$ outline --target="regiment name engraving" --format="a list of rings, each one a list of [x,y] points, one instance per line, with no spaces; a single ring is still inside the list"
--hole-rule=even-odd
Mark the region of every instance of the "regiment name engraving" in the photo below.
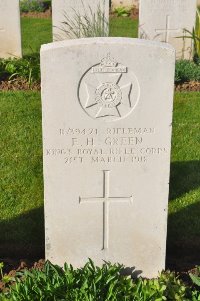
[[[65,149],[58,146],[46,149],[46,156],[56,158],[61,158],[65,164],[80,164],[87,163],[91,164],[112,163],[120,164],[129,163],[147,163],[151,158],[164,155],[168,153],[166,146],[159,146],[149,145],[146,138],[150,136],[152,137],[156,135],[156,128],[140,128],[106,128],[103,133],[96,128],[77,128],[57,129],[58,135],[63,142],[63,138],[66,145]]]

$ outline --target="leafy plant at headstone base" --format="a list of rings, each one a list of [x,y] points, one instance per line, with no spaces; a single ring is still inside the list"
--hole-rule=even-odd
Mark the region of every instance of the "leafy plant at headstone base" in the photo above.
[[[197,266],[195,270],[195,272],[191,273],[189,273],[189,276],[191,280],[194,285],[194,286],[198,287],[198,290],[194,291],[192,295],[193,298],[192,301],[199,301],[200,299],[200,266]]]
[[[200,65],[197,64],[192,61],[184,60],[178,60],[177,62],[176,60],[175,78],[175,82],[176,84],[185,82],[194,81],[200,81]]]
[[[121,17],[126,17],[130,16],[131,12],[131,8],[121,7],[116,7],[114,10],[114,12],[118,17],[123,16]]]
[[[109,28],[108,21],[106,17],[105,10],[105,0],[102,5],[100,1],[98,5],[97,4],[97,9],[95,13],[91,7],[92,6],[85,6],[82,0],[81,2],[83,14],[80,14],[79,12],[72,8],[73,16],[69,16],[65,11],[64,14],[64,19],[65,19],[62,23],[62,27],[58,28],[62,31],[62,34],[56,36],[56,40],[63,40],[64,37],[72,39],[84,37],[104,37],[108,36]]]
[[[25,79],[28,83],[30,87],[33,82],[39,82],[40,80],[40,62],[39,55],[31,55],[25,57],[21,59],[1,59],[0,62],[0,81],[10,80],[14,80],[18,77]]]
[[[187,300],[186,297],[190,293],[189,290],[181,280],[176,276],[174,272],[166,271],[166,272],[161,274],[159,279],[160,283],[164,285],[167,288],[165,288],[167,299],[168,300],[178,300],[182,301],[183,300]]]
[[[12,282],[16,280],[14,278],[9,276],[10,275],[4,275],[3,272],[4,263],[2,262],[0,262],[0,278],[2,282],[6,284],[11,282],[12,280]]]
[[[51,0],[41,0],[45,11],[46,11],[46,10],[51,8]]]
[[[194,61],[200,64],[200,10],[198,9],[197,8],[196,17],[196,24],[191,33],[189,30],[185,29],[184,30],[187,35],[184,36],[184,39],[192,39],[194,47],[193,55]]]
[[[145,279],[139,278],[134,280],[129,276],[124,276],[122,272],[124,267],[119,264],[104,263],[101,268],[96,266],[90,258],[83,268],[75,269],[70,265],[65,264],[64,269],[47,261],[42,270],[26,270],[19,272],[15,280],[15,284],[10,286],[4,293],[0,294],[0,300],[5,301],[9,300],[16,301],[30,301],[34,300],[47,301],[53,300],[82,301],[168,301],[198,301],[200,295],[198,291],[193,291],[182,282],[174,273],[168,272],[164,272],[156,279]]]
[[[196,273],[189,273],[189,275],[192,281],[196,286],[200,287],[200,266],[197,266],[195,272]]]
[[[21,12],[43,12],[45,10],[45,6],[43,4],[42,0],[21,0],[20,3],[20,8]]]

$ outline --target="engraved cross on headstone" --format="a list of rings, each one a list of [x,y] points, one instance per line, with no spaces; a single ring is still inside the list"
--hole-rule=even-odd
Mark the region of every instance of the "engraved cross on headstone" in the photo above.
[[[103,203],[103,250],[108,249],[109,245],[109,206],[111,202],[120,203],[124,202],[131,203],[133,202],[133,198],[132,196],[128,197],[110,197],[110,192],[109,194],[110,189],[109,184],[110,186],[110,171],[104,169],[103,174],[103,197],[96,197],[84,198],[80,197],[79,199],[79,203],[91,203],[95,202],[100,203],[98,202]]]
[[[174,32],[180,33],[180,29],[171,29],[170,26],[170,17],[171,19],[170,15],[167,15],[166,18],[166,28],[164,29],[156,29],[154,30],[158,33],[164,33],[165,35],[164,41],[162,42],[169,42],[170,34],[172,32],[176,33]]]

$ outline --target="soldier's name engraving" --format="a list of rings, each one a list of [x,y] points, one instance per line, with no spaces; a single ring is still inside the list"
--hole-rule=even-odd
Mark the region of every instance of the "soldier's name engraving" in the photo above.
[[[55,147],[46,149],[46,156],[54,158],[61,158],[65,164],[81,164],[88,163],[92,165],[105,163],[108,164],[123,164],[127,163],[136,164],[144,164],[149,162],[153,158],[159,157],[168,154],[169,150],[164,146],[154,146],[152,141],[149,146],[150,137],[154,138],[157,133],[156,129],[153,127],[124,128],[116,127],[108,127],[104,129],[90,128],[73,128],[70,127],[66,128],[58,129],[58,136],[60,137],[62,144],[64,143],[65,147]]]
[[[121,146],[136,145],[143,142],[143,137],[107,137],[100,141],[94,138],[87,138],[83,139],[77,138],[72,138],[71,142],[71,146],[86,146],[90,145],[93,146],[97,146],[99,142],[99,144],[103,144],[113,146]]]

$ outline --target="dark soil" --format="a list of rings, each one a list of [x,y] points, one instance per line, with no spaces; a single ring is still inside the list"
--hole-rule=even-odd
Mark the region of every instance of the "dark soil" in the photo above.
[[[22,18],[23,17],[36,18],[51,18],[52,14],[52,13],[51,9],[50,9],[43,12],[30,12],[24,13],[26,12],[21,13]],[[131,13],[129,17],[132,19],[138,19],[139,15],[139,10],[137,8],[133,8],[131,11]],[[113,12],[110,13],[111,17],[114,16],[118,16]]]
[[[192,82],[187,82],[180,84],[176,85],[176,91],[181,91],[179,92],[186,91],[199,91],[200,93],[200,80],[199,82],[191,81]]]
[[[4,262],[3,274],[8,276],[11,277],[16,277],[18,272],[22,271],[26,269],[30,271],[30,270],[34,269],[41,270],[43,269],[45,262],[44,258],[37,261],[32,260],[14,260],[6,259],[2,261]],[[196,270],[195,268],[191,269],[188,269],[184,271],[176,271],[177,275],[187,284],[191,284],[191,279],[190,281],[189,273],[191,273],[195,274]],[[5,292],[8,290],[8,286],[13,284],[14,282],[11,280],[9,283],[5,284],[0,278],[0,294],[1,292]],[[0,261],[1,263],[1,258]]]
[[[130,17],[133,19],[138,19],[139,17],[139,9],[137,8],[133,8],[135,9],[132,9]]]
[[[0,90],[7,91],[27,90],[34,90],[39,91],[40,89],[40,83],[35,82],[30,84],[29,84],[27,80],[19,77],[17,78],[12,80],[4,81],[0,81]]]
[[[4,275],[8,275],[10,277],[14,277],[18,274],[17,273],[25,269],[32,270],[30,269],[35,269],[42,270],[44,266],[45,260],[43,259],[37,260],[39,261],[21,260],[14,260],[7,259],[3,260],[4,265],[3,272]],[[9,282],[11,283],[5,284],[0,278],[0,292],[5,291],[7,290],[8,284],[12,284],[12,281]],[[1,258],[0,260],[1,262]]]
[[[0,81],[0,90],[7,91],[27,90],[31,90],[40,91],[40,83],[36,82],[29,84],[26,79],[20,78],[16,78],[16,79],[5,81]],[[187,82],[175,85],[175,91],[185,92],[196,91],[200,92],[200,82],[190,81],[192,82]]]
[[[47,10],[44,12],[33,12],[21,13],[22,18],[23,17],[36,18],[46,18],[44,19],[49,18],[51,18],[52,13],[50,8],[49,10]]]
[[[44,259],[38,259],[40,258],[44,258],[44,238],[41,238],[41,242],[38,244],[22,244],[16,245],[16,242],[13,246],[11,243],[4,244],[0,244],[0,252],[1,256],[0,261],[4,263],[3,273],[7,274],[11,277],[15,277],[16,273],[24,269],[42,269],[44,265]],[[180,275],[181,279],[185,281],[186,283],[190,281],[188,273],[194,271],[195,266],[200,266],[200,237],[196,236],[191,239],[187,238],[183,239],[178,238],[173,240],[167,239],[166,265],[166,269],[169,270],[174,271]],[[6,285],[0,280],[0,290],[6,290]],[[7,255],[10,258],[6,258]]]

